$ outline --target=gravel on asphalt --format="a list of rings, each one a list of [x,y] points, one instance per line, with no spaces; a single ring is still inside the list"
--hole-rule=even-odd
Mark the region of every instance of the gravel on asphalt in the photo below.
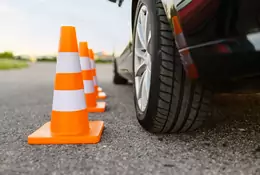
[[[0,152],[0,174],[6,175],[25,174],[71,174],[75,175],[86,174],[95,174],[99,175],[106,174],[118,175],[131,174],[135,175],[144,174],[216,174],[260,174],[260,129],[259,104],[256,99],[248,102],[241,98],[216,102],[223,110],[210,120],[205,127],[195,132],[186,134],[157,135],[149,133],[142,129],[136,120],[132,96],[132,85],[113,85],[112,80],[112,64],[97,65],[98,81],[109,97],[105,100],[109,106],[105,113],[95,114],[89,114],[90,120],[105,120],[105,129],[100,143],[93,145],[27,145],[27,136],[50,119],[53,88],[53,80],[55,73],[55,64],[49,63],[37,63],[26,69],[20,70],[0,71]]]

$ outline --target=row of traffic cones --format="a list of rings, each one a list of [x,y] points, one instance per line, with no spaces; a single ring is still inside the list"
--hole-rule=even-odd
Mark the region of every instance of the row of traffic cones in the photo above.
[[[88,112],[103,112],[105,111],[106,103],[104,102],[99,102],[95,101],[98,99],[104,99],[106,98],[106,94],[98,89],[99,88],[97,84],[96,72],[95,63],[93,55],[94,55],[92,49],[88,49],[88,43],[86,42],[80,42],[79,45],[79,49],[80,61],[83,79],[85,97],[86,99],[86,103]]]
[[[99,99],[105,99],[106,95],[98,85],[97,80],[95,63],[93,50],[88,48],[88,42],[80,42],[78,48],[78,43],[76,35],[76,29],[72,26],[62,26],[60,33],[59,51],[56,66],[56,72],[54,88],[52,110],[51,117],[51,121],[47,123],[30,135],[28,137],[28,144],[72,144],[95,143],[99,143],[104,127],[104,121],[89,121],[88,117],[88,113],[93,112],[104,112],[106,108],[106,103],[97,101]]]

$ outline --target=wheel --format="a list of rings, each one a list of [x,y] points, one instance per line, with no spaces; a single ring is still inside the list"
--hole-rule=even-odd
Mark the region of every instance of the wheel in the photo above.
[[[176,133],[194,130],[201,126],[210,113],[210,101],[212,93],[198,82],[187,78],[180,59],[180,55],[176,47],[172,34],[172,30],[168,21],[162,4],[160,0],[139,0],[136,11],[133,34],[133,53],[134,89],[134,99],[137,118],[142,127],[148,131],[154,133]]]
[[[117,70],[117,64],[115,59],[113,62],[114,69],[114,73],[113,82],[115,84],[127,84],[128,83],[127,79],[124,78],[120,76]]]

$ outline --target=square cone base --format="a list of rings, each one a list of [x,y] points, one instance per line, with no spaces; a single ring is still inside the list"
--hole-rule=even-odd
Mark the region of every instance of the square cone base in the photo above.
[[[102,92],[98,92],[98,94],[96,98],[97,99],[106,99],[107,98],[106,93]]]
[[[105,112],[106,106],[106,102],[97,102],[97,105],[94,107],[87,107],[88,112],[94,113],[97,112]]]
[[[28,144],[94,144],[100,142],[102,133],[104,129],[104,122],[102,121],[89,121],[89,125],[90,129],[88,134],[84,135],[64,136],[53,136],[51,133],[50,126],[50,122],[48,122],[41,127],[33,133],[32,134],[28,136]]]
[[[98,87],[98,92],[102,92],[102,88],[100,87]]]

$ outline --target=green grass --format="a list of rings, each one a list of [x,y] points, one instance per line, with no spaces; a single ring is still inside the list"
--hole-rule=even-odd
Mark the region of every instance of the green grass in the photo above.
[[[56,62],[58,60],[54,59],[37,59],[37,62]]]
[[[18,69],[28,67],[28,65],[27,61],[16,60],[8,59],[0,59],[0,70],[5,70],[14,69]]]
[[[112,62],[112,60],[108,60],[96,59],[95,62],[97,64],[111,64]]]
[[[108,64],[112,63],[112,60],[107,60],[103,59],[105,60],[99,59],[95,59],[96,64]],[[56,62],[56,59],[55,58],[51,59],[47,59],[43,58],[41,59],[37,59],[38,62]]]

